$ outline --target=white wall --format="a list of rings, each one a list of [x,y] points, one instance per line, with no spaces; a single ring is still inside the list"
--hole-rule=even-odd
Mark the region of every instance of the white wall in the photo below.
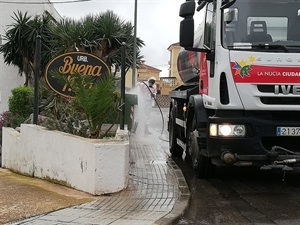
[[[2,157],[2,167],[30,176],[46,179],[53,179],[61,183],[92,194],[97,195],[116,192],[124,189],[127,187],[129,176],[129,146],[128,131],[124,130],[117,130],[116,139],[112,140],[89,139],[57,131],[50,131],[40,126],[29,124],[22,124],[20,133],[11,128],[3,128]]]

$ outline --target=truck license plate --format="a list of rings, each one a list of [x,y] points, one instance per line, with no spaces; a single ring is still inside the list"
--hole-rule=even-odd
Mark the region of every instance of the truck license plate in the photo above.
[[[300,127],[277,127],[277,136],[300,136]]]

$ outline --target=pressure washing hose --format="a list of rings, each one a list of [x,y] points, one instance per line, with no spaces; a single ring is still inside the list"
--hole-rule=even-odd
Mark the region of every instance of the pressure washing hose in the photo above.
[[[164,117],[160,106],[156,98],[154,96],[153,98],[155,101],[159,109],[162,119],[162,129],[161,134],[159,138],[161,140],[165,141],[169,142],[168,141],[163,139],[162,137],[164,129],[164,125],[165,127],[164,122],[165,124],[164,119]],[[154,95],[149,86],[143,81],[142,81],[149,91],[152,97]]]

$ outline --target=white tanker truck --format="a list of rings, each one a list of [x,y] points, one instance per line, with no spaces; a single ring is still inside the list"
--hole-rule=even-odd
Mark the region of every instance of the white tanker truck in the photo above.
[[[300,166],[300,156],[300,0],[199,0],[196,4],[195,0],[188,0],[181,5],[180,14],[183,19],[180,25],[180,44],[183,48],[178,57],[178,70],[184,84],[178,87],[169,94],[171,98],[168,124],[170,151],[173,157],[181,157],[185,150],[186,157],[191,159],[194,170],[199,177],[208,177],[212,175],[215,166],[249,166],[264,169],[280,168],[284,171],[290,170],[295,166]],[[196,16],[200,18],[202,22],[194,33],[194,20]]]

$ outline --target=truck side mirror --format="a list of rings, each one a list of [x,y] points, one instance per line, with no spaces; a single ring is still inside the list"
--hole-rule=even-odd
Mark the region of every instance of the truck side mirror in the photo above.
[[[184,47],[193,47],[194,37],[194,21],[193,17],[195,12],[195,1],[186,1],[185,3],[181,4],[179,15],[184,18],[180,23],[180,36],[179,38],[180,42],[180,46]]]
[[[184,47],[185,48],[192,48],[194,43],[194,19],[192,18],[187,18],[189,19],[185,19],[180,22],[180,36],[179,40],[180,42],[180,46]]]
[[[187,1],[182,4],[181,3],[179,14],[179,16],[184,18],[193,17],[193,16],[195,12],[195,2],[193,1]]]

